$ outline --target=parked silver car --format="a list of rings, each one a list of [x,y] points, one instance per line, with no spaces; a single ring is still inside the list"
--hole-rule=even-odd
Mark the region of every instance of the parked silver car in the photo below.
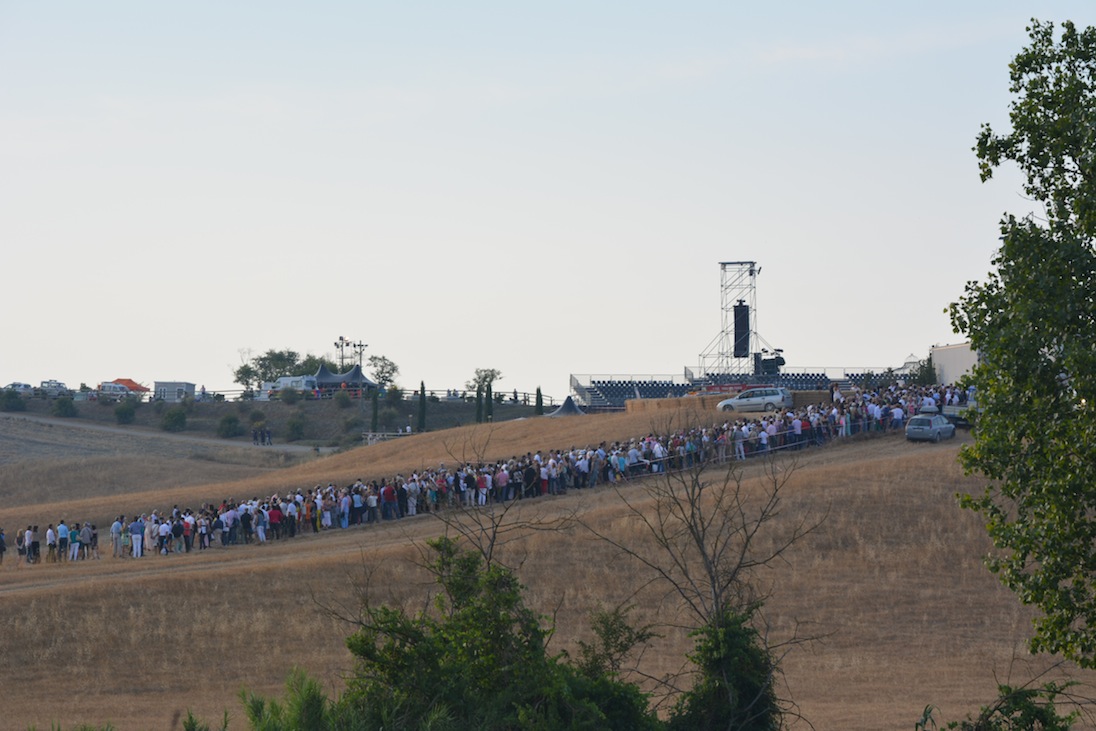
[[[721,411],[747,412],[764,411],[774,411],[778,409],[788,409],[792,408],[794,400],[791,392],[784,388],[766,388],[748,389],[731,398],[723,400],[716,407]]]
[[[32,396],[34,390],[32,386],[28,384],[19,382],[13,382],[4,387],[4,390],[14,392],[20,395],[28,398]]]
[[[912,441],[929,441],[938,442],[944,439],[955,437],[955,426],[944,416],[940,414],[920,414],[909,419],[906,425],[906,439]]]

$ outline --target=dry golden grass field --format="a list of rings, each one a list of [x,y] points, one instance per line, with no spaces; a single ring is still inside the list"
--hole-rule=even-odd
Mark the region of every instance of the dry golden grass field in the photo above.
[[[68,434],[55,442],[36,422],[0,417],[0,443],[16,446],[0,471],[0,524],[7,530],[10,549],[0,571],[0,655],[3,659],[0,729],[111,722],[118,729],[179,729],[187,708],[211,722],[230,712],[230,729],[246,728],[237,694],[241,688],[276,695],[293,666],[303,667],[336,693],[352,664],[342,641],[352,627],[332,617],[331,608],[352,612],[367,580],[374,600],[421,607],[432,586],[416,565],[417,547],[445,526],[431,515],[281,542],[138,560],[103,559],[72,564],[17,565],[13,531],[30,523],[96,521],[105,537],[112,516],[202,503],[383,476],[465,459],[490,458],[625,439],[686,424],[716,422],[715,412],[667,411],[516,421],[429,433],[319,458],[231,450],[196,453],[194,443],[164,435]],[[937,719],[959,719],[994,697],[996,680],[1025,682],[1055,659],[1030,657],[1025,650],[1031,614],[981,566],[988,544],[977,516],[959,511],[954,494],[979,487],[955,462],[960,439],[940,444],[908,444],[898,435],[857,440],[804,452],[779,464],[792,473],[784,489],[783,520],[826,518],[761,578],[773,588],[766,610],[774,641],[788,637],[795,626],[822,639],[785,657],[782,694],[793,699],[803,717],[819,730],[911,729],[927,703],[938,706]],[[554,651],[572,648],[591,608],[633,602],[637,621],[674,621],[674,608],[634,565],[574,524],[553,532],[531,532],[506,546],[506,558],[519,568],[530,605],[555,619]],[[576,516],[623,541],[642,542],[646,537],[613,489],[597,489],[523,502],[513,513],[524,519]],[[680,668],[691,643],[680,633],[667,630],[642,658],[645,671],[657,676]],[[747,486],[763,479],[763,462],[745,466]],[[638,505],[645,499],[640,480],[621,488]],[[26,459],[18,459],[20,439],[28,445]]]

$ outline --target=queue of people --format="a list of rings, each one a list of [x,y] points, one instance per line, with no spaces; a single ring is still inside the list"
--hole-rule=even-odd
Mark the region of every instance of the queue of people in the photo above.
[[[151,555],[167,556],[293,539],[299,536],[383,524],[434,512],[550,496],[708,464],[747,459],[784,450],[798,450],[858,434],[901,430],[908,415],[966,402],[967,394],[954,386],[910,387],[893,386],[874,390],[854,388],[848,395],[832,388],[830,401],[752,418],[741,415],[718,424],[585,447],[533,452],[485,463],[468,463],[365,481],[361,479],[339,488],[334,483],[261,498],[227,500],[195,509],[175,507],[138,515],[118,515],[109,528],[112,558],[141,558]],[[17,547],[21,563],[68,563],[100,559],[98,529],[90,523],[68,525],[63,520],[49,525],[43,535],[34,524],[17,533]],[[0,528],[0,565],[6,550],[6,536]],[[43,538],[47,547],[44,559],[40,551]]]

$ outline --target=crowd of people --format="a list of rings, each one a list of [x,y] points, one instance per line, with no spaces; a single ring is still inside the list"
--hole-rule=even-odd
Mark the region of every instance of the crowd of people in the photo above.
[[[901,430],[910,414],[967,403],[968,393],[954,386],[908,387],[893,385],[878,389],[854,388],[849,394],[832,387],[829,401],[758,416],[725,413],[723,423],[585,447],[534,452],[488,463],[469,463],[374,479],[338,487],[332,483],[270,496],[202,505],[199,509],[179,508],[116,517],[108,530],[112,558],[141,558],[152,554],[161,556],[294,539],[300,535],[370,526],[435,512],[566,493],[705,464],[747,459],[781,450],[798,450],[863,433]],[[37,524],[18,531],[16,541],[20,563],[67,563],[100,559],[98,527],[90,522],[68,525],[63,519],[40,534]],[[0,564],[7,547],[5,534],[0,527]],[[40,553],[43,538],[47,553]]]

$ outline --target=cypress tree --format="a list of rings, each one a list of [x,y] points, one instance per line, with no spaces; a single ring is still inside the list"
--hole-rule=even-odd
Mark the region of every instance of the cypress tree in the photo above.
[[[418,410],[418,421],[417,428],[418,432],[425,432],[426,428],[426,394],[424,382],[420,380],[420,388]]]

